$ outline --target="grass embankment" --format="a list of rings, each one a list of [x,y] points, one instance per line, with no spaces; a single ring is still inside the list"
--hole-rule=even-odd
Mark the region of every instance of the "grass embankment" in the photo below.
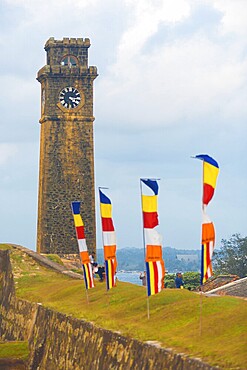
[[[24,341],[20,342],[0,342],[0,358],[15,359],[26,361],[28,358],[29,351],[28,347],[28,343],[27,341]]]
[[[199,357],[212,365],[218,365],[223,368],[246,368],[246,301],[231,297],[202,297],[202,332],[200,336],[200,295],[186,290],[166,289],[159,294],[150,298],[150,320],[147,319],[147,301],[145,288],[122,282],[118,282],[117,287],[106,293],[105,283],[96,282],[96,287],[88,291],[89,299],[88,305],[83,282],[74,280],[51,271],[40,266],[28,256],[15,249],[11,254],[11,258],[15,277],[16,292],[19,297],[36,302],[41,302],[45,306],[75,317],[84,319],[93,322],[97,325],[115,331],[119,331],[124,335],[144,341],[158,341],[163,347],[172,348],[177,351],[185,353],[193,357]]]

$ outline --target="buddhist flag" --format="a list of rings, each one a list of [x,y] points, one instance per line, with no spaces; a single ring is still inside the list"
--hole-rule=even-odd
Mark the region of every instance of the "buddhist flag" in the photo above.
[[[214,249],[215,239],[215,232],[213,223],[211,221],[207,215],[206,214],[204,209],[203,212],[202,233],[202,241],[201,262],[201,285],[207,281],[207,279],[211,277],[213,273],[212,268],[212,258]]]
[[[203,161],[203,200],[202,200],[204,205],[208,205],[212,198],[213,197],[216,186],[217,179],[219,172],[219,168],[218,164],[213,158],[209,156],[204,154],[201,154],[194,157],[197,159],[199,159]]]
[[[143,220],[144,234],[145,256],[146,267],[147,285],[147,296],[153,295],[159,293],[163,289],[164,285],[165,268],[164,263],[162,256],[162,239],[160,235],[155,228],[159,224],[158,219],[158,184],[156,180],[146,179],[141,179],[141,182],[147,187],[144,189],[151,191],[151,195],[147,195],[142,193],[142,208]]]
[[[215,232],[214,225],[211,221],[206,213],[207,206],[213,197],[216,186],[217,179],[219,172],[219,166],[217,162],[211,157],[205,154],[201,154],[194,157],[203,161],[203,186],[202,209],[202,234],[201,249],[202,247],[201,256],[201,285],[207,281],[207,279],[211,277],[213,273],[212,268],[212,258],[214,249],[215,241]]]
[[[112,218],[112,205],[110,199],[103,193],[101,189],[99,189],[100,205],[100,209],[102,225],[102,230],[104,251],[105,269],[107,290],[111,289],[112,287],[116,286],[116,282],[115,277],[117,265],[116,254],[116,238],[115,231]]]
[[[86,289],[89,289],[94,287],[94,282],[93,277],[92,266],[90,262],[87,247],[85,236],[84,228],[84,224],[82,218],[80,214],[80,203],[81,202],[77,201],[71,203],[72,212],[74,220],[75,227],[77,238],[79,250],[84,276],[84,278]]]

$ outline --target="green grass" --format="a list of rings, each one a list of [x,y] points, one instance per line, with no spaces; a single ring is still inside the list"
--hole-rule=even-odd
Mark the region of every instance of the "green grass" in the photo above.
[[[24,360],[24,361],[28,359],[29,350],[28,349],[28,342],[26,341],[22,341],[24,342],[0,342],[0,358],[7,358]]]
[[[10,245],[1,243],[0,246],[0,250],[8,250],[13,248],[10,246]]]
[[[56,254],[46,254],[45,256],[50,260],[53,262],[57,263],[61,265],[64,265],[60,257]]]
[[[246,361],[245,349],[246,345],[246,300],[230,297],[202,297],[202,330],[200,335],[200,305],[201,299],[200,295],[187,290],[165,289],[160,293],[149,298],[150,314],[150,319],[147,318],[147,301],[145,288],[122,282],[118,282],[117,287],[107,292],[104,283],[96,282],[96,287],[88,291],[89,304],[87,301],[86,293],[83,281],[78,281],[54,272],[38,265],[29,257],[16,250],[12,250],[11,257],[15,279],[17,296],[35,302],[40,302],[45,306],[74,317],[84,319],[104,328],[120,332],[124,335],[144,341],[158,341],[164,347],[188,354],[192,357],[199,357],[212,365],[217,365],[225,369],[236,368],[246,369]]]

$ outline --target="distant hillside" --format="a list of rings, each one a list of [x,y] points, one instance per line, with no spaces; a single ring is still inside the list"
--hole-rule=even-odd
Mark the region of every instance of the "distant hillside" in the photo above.
[[[179,250],[174,248],[168,247],[163,247],[163,257],[165,261],[165,266],[169,273],[173,273],[179,271],[183,272],[192,271],[200,271],[200,250]],[[123,249],[117,249],[118,270],[135,271],[142,271],[144,268],[144,253],[143,249],[139,248],[123,248]],[[97,249],[97,257],[98,263],[103,264],[103,249]]]

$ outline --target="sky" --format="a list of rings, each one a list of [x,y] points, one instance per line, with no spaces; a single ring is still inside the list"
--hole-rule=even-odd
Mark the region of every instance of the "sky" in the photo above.
[[[231,234],[238,233],[247,236],[247,123],[247,0],[79,0],[75,1],[67,0],[0,0],[0,46],[1,50],[0,69],[0,242],[15,243],[36,250],[40,123],[40,84],[36,81],[37,71],[46,64],[45,42],[51,37],[60,40],[64,37],[90,38],[91,42],[89,53],[89,65],[97,66],[99,75],[94,83],[95,186],[108,186],[107,194],[112,201],[118,248],[131,247],[143,248],[143,239],[140,190],[140,178],[159,178],[159,231],[163,238],[163,245],[181,249],[200,249],[202,181],[202,162],[190,157],[201,153],[210,155],[219,162],[220,172],[214,197],[206,210],[216,227],[216,248],[220,247],[221,240],[230,238]],[[97,248],[102,248],[98,194],[96,194]]]

